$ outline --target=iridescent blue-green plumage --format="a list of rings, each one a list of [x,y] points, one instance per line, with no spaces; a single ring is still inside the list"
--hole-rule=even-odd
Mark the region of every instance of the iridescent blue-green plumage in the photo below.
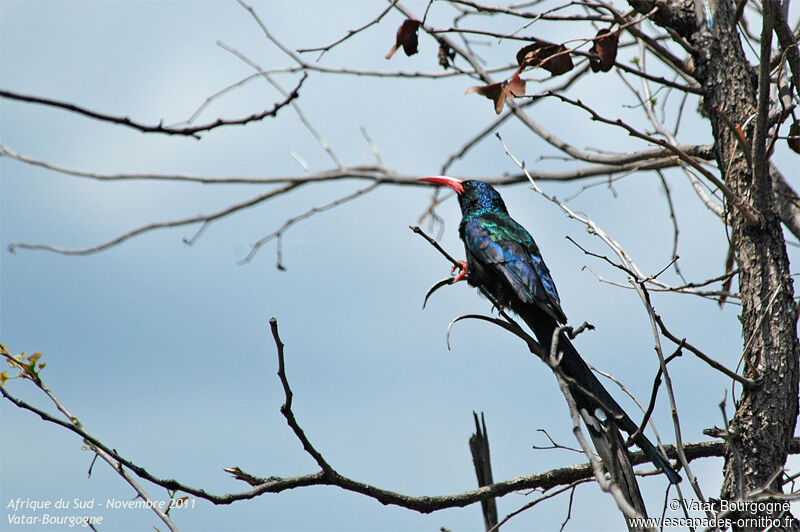
[[[459,229],[460,235],[465,244],[470,284],[480,286],[484,285],[500,304],[513,307],[518,303],[536,305],[560,323],[566,323],[566,318],[560,304],[560,299],[550,273],[533,238],[528,231],[509,216],[504,202],[494,188],[480,181],[463,181],[464,192],[458,196],[463,215]]]
[[[469,284],[480,288],[490,294],[496,304],[512,310],[528,324],[541,345],[549,348],[558,325],[567,322],[554,281],[533,238],[528,231],[510,217],[501,196],[492,186],[479,181],[467,180],[461,182],[458,197],[462,213],[459,233],[465,245],[467,260],[467,279]],[[638,428],[598,380],[566,336],[562,332],[558,337],[558,346],[562,354],[560,365],[563,372],[577,383],[572,392],[578,407],[594,436],[599,436],[598,428],[606,423],[608,418],[613,418],[616,425],[630,434],[635,433]],[[633,440],[647,455],[656,466],[662,469],[672,483],[678,483],[681,479],[657,449],[642,433]],[[598,410],[605,414],[597,418]]]

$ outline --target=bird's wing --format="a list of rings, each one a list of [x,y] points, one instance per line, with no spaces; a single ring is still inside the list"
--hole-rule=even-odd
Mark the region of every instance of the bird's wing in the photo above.
[[[536,304],[561,323],[566,321],[555,285],[532,237],[524,228],[509,217],[500,218],[490,213],[468,221],[464,226],[464,241],[470,253],[486,267],[491,268],[502,275],[522,302]]]

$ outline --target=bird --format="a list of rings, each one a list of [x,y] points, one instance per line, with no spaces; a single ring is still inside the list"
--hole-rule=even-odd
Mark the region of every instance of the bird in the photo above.
[[[478,180],[464,180],[447,176],[428,176],[417,180],[448,186],[456,192],[462,216],[459,226],[459,235],[465,246],[466,260],[454,282],[466,278],[469,285],[476,287],[489,294],[495,304],[513,311],[529,326],[539,343],[548,353],[556,330],[567,321],[555,283],[538,247],[531,234],[511,217],[501,196],[493,186]],[[561,351],[560,370],[575,383],[569,387],[575,402],[595,442],[611,419],[617,427],[636,437],[632,440],[674,485],[682,479],[669,462],[643,433],[638,433],[638,427],[599,381],[563,331],[559,331],[557,348]],[[613,447],[622,438],[615,438]]]

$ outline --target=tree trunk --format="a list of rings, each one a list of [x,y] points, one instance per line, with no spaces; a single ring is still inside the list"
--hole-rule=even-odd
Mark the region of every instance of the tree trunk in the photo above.
[[[734,3],[719,0],[714,8],[712,29],[708,29],[703,21],[689,15],[688,3],[664,3],[653,18],[658,24],[668,27],[685,39],[691,49],[697,79],[704,87],[703,110],[711,122],[715,143],[715,157],[724,181],[742,204],[752,207],[761,219],[759,223],[749,222],[731,202],[727,203],[732,244],[739,267],[739,288],[742,298],[742,324],[745,375],[757,380],[757,386],[742,392],[730,427],[726,449],[722,498],[728,500],[756,499],[782,492],[782,471],[794,432],[798,409],[798,343],[793,289],[782,229],[777,215],[768,160],[752,148],[757,141],[758,75],[745,57],[734,18]],[[772,524],[774,530],[800,530],[797,522],[788,512],[788,503],[773,511],[749,504],[727,517],[754,519],[733,524],[736,530],[764,529]],[[657,4],[636,1],[630,3],[641,12]],[[741,128],[747,141],[746,146],[735,130]],[[777,1],[769,6],[776,10]]]
[[[730,426],[725,458],[722,499],[741,500],[761,497],[755,492],[765,488],[764,495],[782,492],[782,472],[798,414],[798,345],[792,283],[781,225],[776,213],[771,178],[766,160],[748,156],[756,139],[757,77],[745,58],[733,16],[733,3],[721,2],[716,11],[707,54],[698,55],[709,59],[697,65],[706,91],[703,106],[711,121],[716,144],[716,158],[725,182],[743,204],[751,206],[763,217],[763,223],[757,225],[750,222],[732,205],[728,204],[733,244],[739,269],[739,287],[742,298],[742,324],[746,375],[757,380],[757,386],[742,393]],[[771,525],[778,529],[798,529],[797,523],[781,504],[776,511],[760,511],[750,503],[730,517],[745,520],[733,525],[738,530],[763,529]],[[740,141],[735,126],[743,127],[748,146]]]

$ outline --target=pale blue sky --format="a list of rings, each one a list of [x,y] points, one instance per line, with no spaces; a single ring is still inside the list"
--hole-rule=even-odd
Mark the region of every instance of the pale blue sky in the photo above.
[[[341,474],[415,496],[463,492],[476,486],[467,444],[474,410],[486,412],[496,481],[583,460],[570,452],[531,450],[548,442],[536,429],[544,428],[562,444],[575,446],[567,410],[550,372],[504,331],[476,321],[456,324],[447,351],[444,333],[451,318],[470,312],[490,313],[490,305],[465,284],[438,292],[423,312],[420,307],[428,287],[448,274],[448,263],[408,228],[429,205],[426,189],[388,187],[298,224],[283,237],[284,273],[275,269],[275,243],[265,246],[250,264],[237,265],[250,244],[279,227],[286,219],[365,185],[351,180],[304,188],[211,225],[192,248],[182,244],[198,227],[158,230],[98,254],[74,258],[41,251],[6,252],[9,242],[45,243],[68,247],[88,247],[143,224],[210,212],[266,191],[266,187],[94,181],[63,175],[3,158],[0,162],[1,340],[14,351],[45,351],[43,379],[93,434],[150,472],[219,493],[245,490],[221,468],[236,466],[258,476],[292,476],[317,470],[279,414],[283,396],[267,320],[276,315],[286,345],[287,371],[295,393],[294,411],[309,438]],[[183,121],[211,94],[251,73],[252,69],[214,43],[220,39],[268,69],[291,65],[236,2],[18,2],[0,1],[0,87],[63,100],[148,123]],[[87,171],[181,173],[215,176],[278,176],[303,174],[292,150],[318,172],[332,163],[289,108],[255,125],[218,129],[197,140],[144,134],[38,106],[0,100],[1,140],[20,154]],[[367,129],[387,165],[407,174],[436,174],[446,158],[495,117],[489,101],[462,92],[474,82],[465,79],[400,81],[312,74],[303,86],[299,105],[346,165],[374,161],[359,128]],[[583,265],[623,283],[625,278],[565,240],[567,234],[595,252],[610,253],[582,227],[523,185],[502,190],[513,216],[534,234],[553,273],[570,323],[592,322],[598,329],[580,338],[577,346],[594,365],[613,373],[646,403],[657,364],[647,318],[634,292],[600,283]],[[172,517],[187,530],[481,530],[478,505],[423,516],[333,488],[311,487],[217,508],[203,501]],[[133,498],[133,491],[102,462],[86,478],[92,457],[76,437],[2,401],[0,503],[12,499]],[[666,202],[655,174],[643,173],[583,192],[569,206],[587,214],[618,239],[647,274],[659,271],[670,259],[671,233]],[[377,2],[275,2],[253,3],[266,25],[291,49],[327,44],[374,17],[384,6]],[[736,309],[691,297],[655,294],[654,304],[672,330],[733,368],[742,349]],[[700,280],[720,274],[727,246],[723,228],[696,199],[682,173],[669,175],[681,227],[681,267],[688,279]],[[320,64],[376,69],[437,71],[434,40],[422,35],[419,55],[384,60],[402,16],[392,12],[384,21],[326,55]],[[722,423],[717,404],[729,384],[688,355],[671,365],[686,441],[703,440],[701,429]],[[643,147],[616,131],[588,123],[585,115],[551,102],[536,109],[534,117],[579,145],[621,150]],[[612,500],[591,485],[578,488],[569,530],[617,530],[622,525]],[[270,107],[281,95],[257,80],[217,101],[199,120],[242,116]],[[517,170],[492,137],[452,168],[455,175],[496,175]],[[499,129],[513,151],[537,169],[563,169],[564,161],[537,158],[557,152],[511,121]],[[611,73],[577,86],[574,93],[625,117],[638,113]],[[504,530],[557,529],[566,514],[567,498],[561,496],[513,519]],[[140,530],[163,525],[148,511],[102,510],[104,530]],[[460,215],[453,200],[438,209],[446,221],[442,245],[456,256],[464,253],[455,233]],[[693,463],[707,496],[718,494],[720,460]],[[659,477],[643,480],[652,514],[658,514],[667,481]],[[28,382],[11,381],[9,392],[55,411]],[[666,442],[675,441],[663,394],[654,417]],[[689,119],[681,135],[682,142],[707,142],[705,125]],[[513,494],[498,501],[502,516],[531,500],[532,495]],[[477,51],[490,60],[518,45],[491,42]],[[568,197],[583,185],[542,183],[547,193]],[[449,26],[447,6],[433,6],[433,23]],[[636,419],[635,406],[611,383],[612,392]],[[154,499],[167,498],[164,489],[147,486]],[[277,78],[290,89],[298,78],[284,74]],[[406,3],[421,16],[426,2]],[[542,34],[559,39],[553,28],[542,27]]]

